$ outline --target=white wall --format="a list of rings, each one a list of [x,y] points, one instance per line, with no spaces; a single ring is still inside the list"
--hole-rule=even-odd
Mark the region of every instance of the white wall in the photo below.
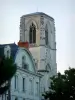
[[[15,100],[16,96],[18,99],[19,100],[23,100],[24,97],[25,99],[26,100],[40,100],[40,78],[39,74],[37,74],[34,67],[36,67],[34,65],[33,58],[29,52],[28,54],[29,50],[28,52],[27,50],[23,48],[19,48],[17,51],[15,59],[15,62],[17,65],[18,66],[16,74],[15,74],[11,80],[11,88],[10,86],[11,92],[11,100]],[[26,70],[22,68],[22,56],[25,56],[26,58],[26,64],[27,62],[29,66],[29,70]],[[18,86],[17,84],[18,88],[16,90],[15,88],[15,75],[19,76],[18,77]],[[30,92],[30,84],[29,80],[32,80],[32,89],[33,93],[31,95]],[[25,78],[25,92],[23,92],[23,86],[22,88],[23,84],[23,80],[21,79]],[[7,47],[4,49],[5,51],[4,50],[5,54],[7,50],[10,50],[9,46],[5,46]],[[36,94],[37,90],[36,86],[36,82],[38,82],[38,94]],[[3,97],[4,99],[2,99],[4,100],[5,100],[5,96],[4,94]],[[1,99],[3,98],[1,97],[0,97],[0,100],[3,100]],[[6,95],[8,96],[8,92]]]
[[[41,83],[39,81],[39,77],[35,75],[29,73],[18,69],[16,73],[17,76],[18,74],[18,88],[16,91],[14,87],[15,83],[13,82],[15,82],[14,77],[12,78],[11,85],[11,91],[12,99],[10,100],[15,100],[12,98],[17,97],[20,99],[18,100],[23,100],[20,98],[32,99],[36,100],[40,100],[39,97],[40,99],[39,95],[41,94],[37,95],[35,94],[36,92],[36,82]],[[22,78],[25,78],[26,80],[26,85],[25,83],[26,89],[26,90],[27,91],[23,92],[22,87]],[[32,80],[33,84],[33,94],[30,94],[29,83],[30,78]]]

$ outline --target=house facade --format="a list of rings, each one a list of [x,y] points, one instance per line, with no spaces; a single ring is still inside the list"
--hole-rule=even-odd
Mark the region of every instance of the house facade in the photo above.
[[[0,51],[2,48],[3,54],[3,56],[8,57],[12,56],[14,58],[14,62],[17,66],[17,71],[13,78],[11,80],[11,85],[10,90],[11,100],[40,100],[40,81],[41,75],[37,73],[36,68],[35,70],[35,65],[34,60],[30,52],[25,48],[20,47],[15,44],[8,44],[6,45],[0,45]],[[8,100],[8,90],[7,93],[3,94],[0,98],[0,100]]]

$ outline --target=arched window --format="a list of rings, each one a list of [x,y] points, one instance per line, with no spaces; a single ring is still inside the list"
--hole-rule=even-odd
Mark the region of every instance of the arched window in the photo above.
[[[22,68],[28,70],[28,64],[26,62],[26,57],[24,56],[22,56]]]
[[[10,52],[11,51],[7,50],[7,58],[11,57],[10,56]]]
[[[51,68],[49,64],[46,65],[46,70],[49,71],[51,71]]]
[[[22,56],[22,66],[24,69],[25,61],[26,61],[25,56]]]
[[[33,23],[30,25],[29,34],[29,42],[32,43],[36,43],[36,27]]]
[[[45,31],[45,42],[47,46],[48,44],[48,28],[46,24]]]

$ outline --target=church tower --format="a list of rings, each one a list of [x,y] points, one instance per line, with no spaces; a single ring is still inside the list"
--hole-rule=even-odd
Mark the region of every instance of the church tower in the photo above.
[[[35,61],[36,67],[39,73],[43,74],[45,76],[42,78],[42,82],[44,83],[42,88],[45,89],[42,91],[46,91],[48,90],[49,82],[50,82],[49,80],[50,76],[56,75],[57,71],[56,58],[56,47],[55,32],[55,26],[54,19],[46,14],[41,12],[35,12],[37,13],[26,14],[28,15],[23,15],[20,20],[20,41],[23,42],[29,42],[29,50],[31,51],[32,55],[33,56]]]

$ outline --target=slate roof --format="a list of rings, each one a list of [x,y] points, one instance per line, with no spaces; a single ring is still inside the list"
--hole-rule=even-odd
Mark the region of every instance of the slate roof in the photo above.
[[[3,57],[4,55],[4,47],[8,45],[10,46],[11,50],[11,56],[14,57],[15,57],[15,55],[18,49],[18,46],[14,43],[10,43],[12,44],[4,44],[0,45],[0,57]]]
[[[21,16],[24,17],[35,15],[44,15],[52,19],[53,21],[54,19],[54,18],[42,12],[34,12],[36,13],[32,13]]]

